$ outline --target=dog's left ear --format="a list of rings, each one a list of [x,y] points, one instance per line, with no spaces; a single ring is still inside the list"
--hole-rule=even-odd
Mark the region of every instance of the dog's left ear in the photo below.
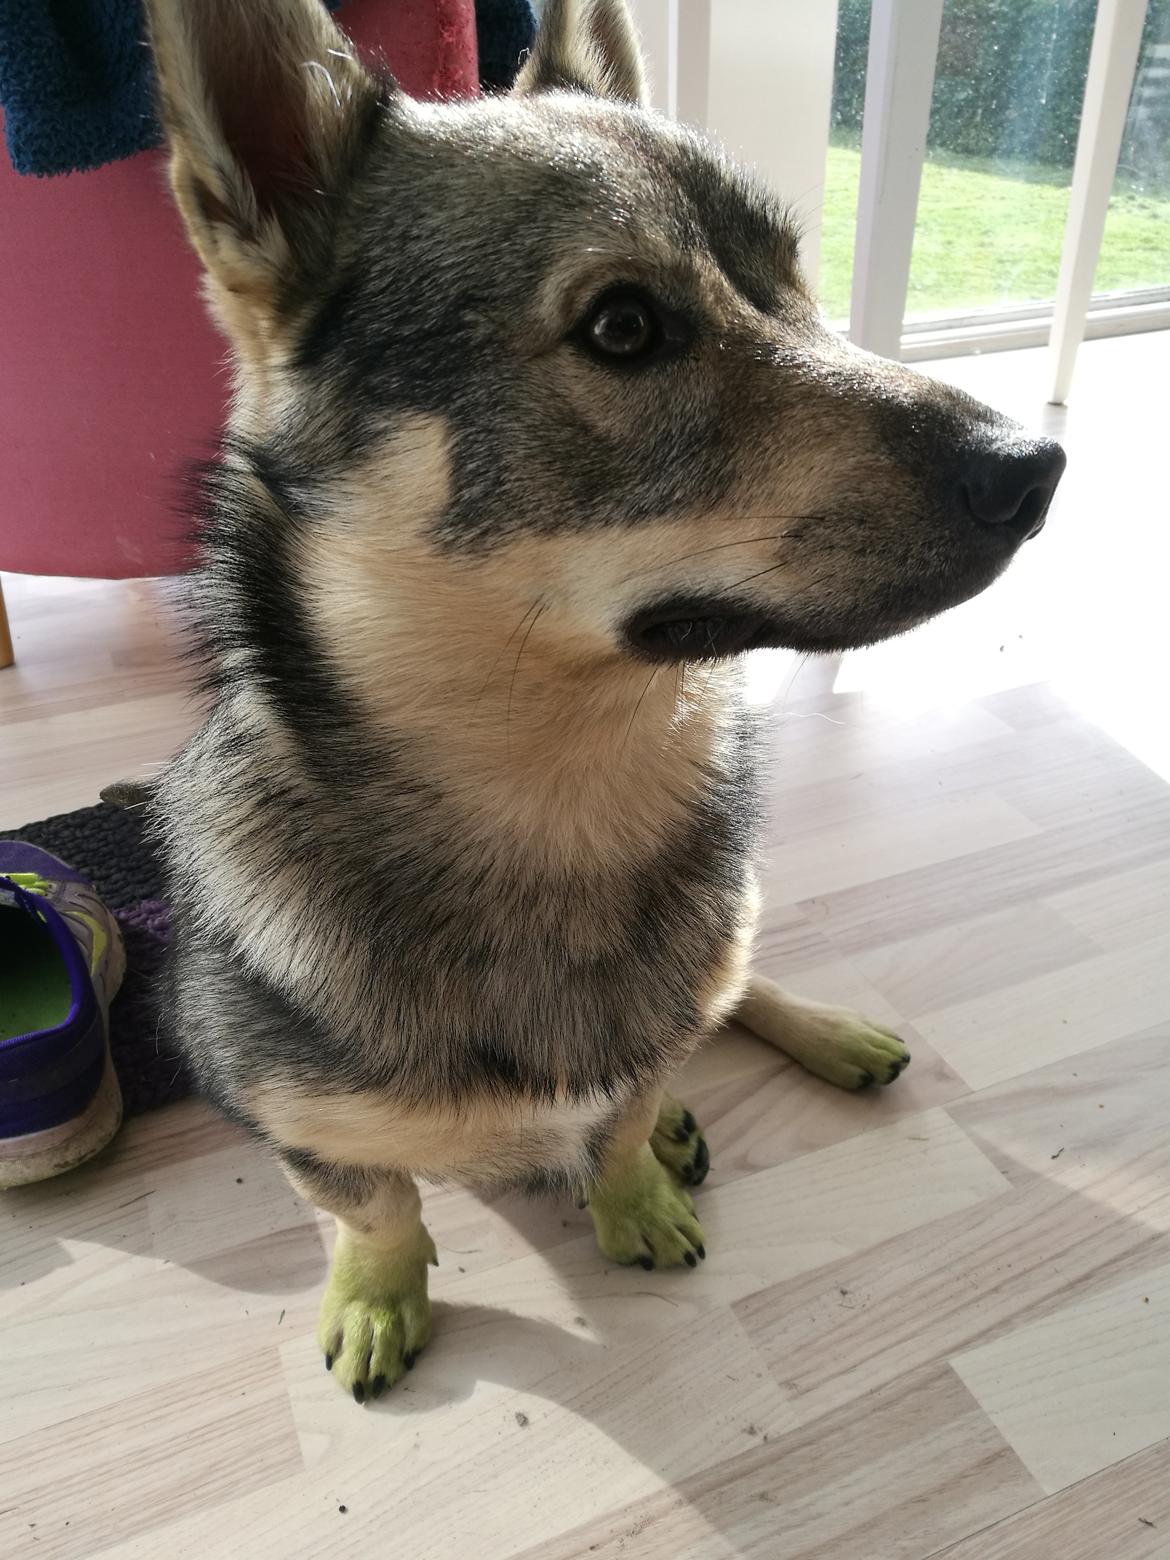
[[[161,114],[170,148],[172,185],[190,236],[215,286],[262,313],[271,313],[289,287],[308,283],[327,258],[331,229],[329,210],[361,150],[385,87],[364,69],[319,0],[146,0],[147,20],[157,68]]]
[[[541,23],[531,51],[516,80],[514,91],[519,95],[558,89],[577,90],[646,107],[649,99],[639,38],[624,0],[547,0]]]

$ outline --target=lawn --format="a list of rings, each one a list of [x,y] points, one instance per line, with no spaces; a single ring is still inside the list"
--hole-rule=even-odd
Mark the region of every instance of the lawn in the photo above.
[[[907,308],[908,316],[1053,298],[1068,201],[1068,183],[1039,180],[1026,169],[997,168],[982,160],[949,156],[944,160],[927,159],[923,172]],[[1170,198],[1133,191],[1114,193],[1095,281],[1095,292],[1170,284]],[[835,144],[829,148],[824,205],[820,289],[824,309],[831,319],[848,315],[860,158],[857,148]]]

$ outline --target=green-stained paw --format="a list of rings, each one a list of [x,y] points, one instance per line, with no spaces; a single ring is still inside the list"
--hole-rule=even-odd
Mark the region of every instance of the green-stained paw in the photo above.
[[[671,1267],[685,1263],[693,1268],[705,1255],[702,1229],[696,1218],[692,1198],[646,1143],[631,1161],[609,1173],[589,1191],[589,1207],[601,1251],[611,1260],[623,1264],[638,1263],[646,1269]]]
[[[885,1085],[894,1082],[912,1059],[908,1048],[895,1033],[849,1009],[825,1007],[807,1022],[810,1029],[819,1030],[812,1045],[803,1046],[796,1054],[807,1068],[828,1081],[846,1090],[859,1090],[874,1084]]]
[[[433,1241],[421,1223],[393,1250],[378,1249],[358,1239],[348,1229],[340,1229],[319,1317],[318,1338],[327,1368],[358,1403],[377,1397],[409,1370],[430,1336],[431,1321],[427,1285],[427,1264],[438,1262]]]
[[[650,1139],[650,1146],[656,1158],[677,1176],[684,1185],[698,1186],[706,1179],[710,1166],[710,1155],[706,1141],[692,1113],[678,1100],[666,1094],[663,1100],[655,1128]]]

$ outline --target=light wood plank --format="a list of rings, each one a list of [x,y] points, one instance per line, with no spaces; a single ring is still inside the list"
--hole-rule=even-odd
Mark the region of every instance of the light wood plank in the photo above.
[[[806,1424],[914,1371],[991,1340],[1170,1260],[1170,1141],[1163,1104],[1170,1095],[1170,1056],[1163,1038],[1152,1036],[1094,1052],[950,1107],[954,1115],[1015,1188],[962,1213],[743,1299],[734,1309]]]
[[[919,1373],[869,1398],[860,1411],[852,1408],[715,1466],[710,1472],[550,1543],[521,1551],[518,1560],[735,1560],[878,1560],[918,1560],[950,1541],[950,1535],[980,1526],[1035,1499],[1039,1489],[952,1373],[944,1369]]]
[[[1047,906],[1032,901],[955,923],[913,937],[855,954],[852,962],[894,1006],[906,1015],[921,1014],[990,995],[1032,977],[1070,967],[1101,952],[1098,944]]]
[[[769,790],[776,795],[808,786],[814,774],[830,791],[835,784],[850,777],[867,776],[889,764],[918,765],[920,773],[952,753],[961,756],[968,748],[1012,735],[1010,724],[977,703],[962,704],[951,710],[933,709],[900,715],[855,695],[833,696],[831,690],[804,701],[789,698],[786,687],[780,707],[769,713],[767,727],[770,747]]]
[[[0,1548],[5,1554],[87,1559],[110,1542],[163,1525],[183,1513],[214,1509],[246,1489],[272,1499],[268,1488],[300,1466],[300,1454],[273,1347],[230,1360],[210,1362],[175,1387],[178,1410],[162,1415],[158,1392],[134,1390],[106,1408],[84,1412],[0,1446],[0,1484],[4,1508],[0,1513]]]
[[[1170,931],[1158,937],[1081,961],[979,997],[915,1017],[915,1026],[973,1088],[982,1088],[1158,1024],[1170,1025],[1170,985],[1164,977],[1170,961]]]
[[[910,870],[897,870],[875,882],[867,882],[833,893],[821,892],[799,906],[811,924],[819,928],[842,952],[849,953],[922,934],[936,928],[1092,883],[1100,877],[1170,858],[1170,798],[1157,798],[1130,806],[1121,814],[1092,817],[1037,833],[1009,845],[981,848],[962,857],[959,869],[950,861]]]
[[[987,1344],[952,1356],[952,1366],[1044,1489],[1050,1494],[1170,1436],[1170,1264],[1164,1264],[1060,1309]]]
[[[483,1307],[468,1308],[425,1378],[417,1371],[403,1391],[363,1415],[335,1389],[306,1338],[286,1345],[283,1360],[308,1466],[305,1475],[281,1490],[258,1490],[108,1551],[111,1557],[229,1553],[281,1560],[289,1553],[289,1532],[273,1515],[290,1499],[299,1513],[294,1553],[321,1557],[390,1552],[424,1560],[456,1555],[470,1547],[485,1560],[512,1560],[518,1547],[563,1533],[576,1509],[645,1498],[695,1474],[708,1465],[713,1445],[733,1452],[776,1435],[783,1412],[778,1392],[730,1315],[681,1327],[651,1348],[641,1338],[618,1348],[582,1342],[566,1356],[554,1328],[534,1326]],[[338,1503],[347,1505],[346,1521],[339,1521]]]
[[[1037,1560],[1050,1556],[1076,1560],[1165,1560],[1170,1553],[1170,1442],[1163,1442],[1020,1512],[1014,1516],[975,1531],[965,1539],[938,1552],[936,1560]]]
[[[1018,841],[1037,832],[1036,826],[1015,809],[994,795],[979,793],[926,804],[909,813],[898,813],[822,827],[805,826],[782,837],[773,832],[774,844],[768,855],[769,877],[780,885],[783,902],[796,902],[887,877],[890,873],[951,861],[964,855]]]
[[[1050,897],[1046,903],[1068,923],[1078,928],[1102,948],[1120,950],[1164,935],[1170,915],[1170,860],[1157,860],[1128,872],[1115,874]]]

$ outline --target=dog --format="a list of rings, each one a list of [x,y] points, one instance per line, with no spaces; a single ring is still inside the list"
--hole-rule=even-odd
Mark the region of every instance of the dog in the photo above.
[[[854,349],[825,327],[799,269],[797,228],[782,205],[698,134],[649,112],[636,35],[622,0],[552,0],[511,94],[466,102],[416,103],[362,63],[317,0],[148,0],[174,192],[235,362],[235,397],[223,449],[207,475],[194,603],[211,713],[152,790],[149,811],[176,917],[166,1017],[210,1099],[272,1147],[297,1191],[338,1222],[318,1333],[325,1364],[360,1403],[396,1382],[430,1338],[427,1269],[437,1256],[420,1214],[418,1179],[579,1192],[610,1261],[695,1268],[707,1253],[691,1195],[710,1159],[694,1117],[664,1086],[693,1047],[731,1017],[845,1089],[892,1082],[910,1059],[899,1037],[851,1012],[796,1000],[749,969],[756,916],[757,730],[741,695],[741,653],[763,645],[836,652],[901,632],[985,588],[1042,524],[1065,458],[974,400]]]

